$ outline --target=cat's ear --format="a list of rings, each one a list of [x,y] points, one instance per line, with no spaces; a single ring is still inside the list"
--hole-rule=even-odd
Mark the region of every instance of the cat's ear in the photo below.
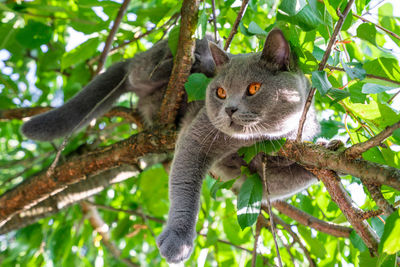
[[[229,63],[230,61],[229,55],[217,45],[215,43],[211,42],[209,42],[209,46],[211,53],[212,56],[217,67]]]
[[[260,61],[262,61],[273,68],[277,70],[288,70],[290,62],[290,48],[289,44],[286,40],[281,30],[276,28],[271,30],[267,37],[261,56]]]

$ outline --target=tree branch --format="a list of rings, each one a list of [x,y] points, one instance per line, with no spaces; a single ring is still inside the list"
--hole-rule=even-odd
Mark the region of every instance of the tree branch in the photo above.
[[[399,40],[400,40],[400,36],[393,32],[373,22],[358,15],[353,13],[353,16],[363,21],[363,22],[370,23],[374,24],[375,26],[376,27],[382,30],[388,34]]]
[[[94,230],[102,237],[101,241],[108,249],[115,258],[130,267],[140,267],[135,263],[133,263],[130,259],[126,258],[121,258],[121,252],[119,249],[111,240],[110,234],[108,230],[109,229],[108,225],[104,222],[96,208],[87,202],[83,201],[81,205],[83,213],[89,216],[89,221]]]
[[[385,215],[389,216],[391,213],[395,211],[394,207],[384,198],[380,189],[380,186],[375,185],[371,184],[366,184],[364,183],[370,193],[372,198],[380,209],[383,211]]]
[[[371,74],[366,74],[366,77],[370,78],[375,79],[381,80],[393,83],[397,85],[400,85],[400,81],[398,81],[392,80],[388,78],[375,75]],[[335,70],[343,72],[345,72],[344,68],[337,67],[329,65],[327,65],[326,68],[328,68],[330,70]]]
[[[234,23],[232,27],[231,31],[225,43],[224,50],[227,50],[229,47],[235,34],[237,33],[237,29],[242,18],[246,10],[248,4],[248,0],[243,0],[241,6]]]
[[[349,237],[351,232],[353,229],[318,219],[311,215],[283,201],[276,201],[272,204],[278,211],[282,213],[303,225],[313,228],[318,231],[319,231],[338,237]]]
[[[379,145],[387,138],[392,135],[394,131],[400,128],[400,121],[388,127],[377,135],[364,142],[356,144],[352,146],[345,150],[345,156],[351,159],[357,158],[358,157],[369,149]]]
[[[88,179],[82,181],[68,186],[62,191],[54,195],[52,195],[28,209],[22,211],[14,216],[2,226],[0,228],[0,235],[26,226],[37,222],[39,219],[47,217],[59,212],[70,205],[94,195],[102,191],[107,187],[111,185],[125,180],[137,174],[136,168],[126,165],[121,166],[104,171],[98,174],[89,176]]]
[[[336,42],[337,35],[338,35],[341,29],[345,19],[351,9],[351,7],[354,2],[354,0],[349,0],[349,1],[343,12],[340,16],[337,22],[333,33],[329,41],[328,45],[321,61],[319,65],[318,70],[321,71],[324,69],[330,55],[333,46]],[[299,122],[299,126],[296,141],[301,141],[303,129],[307,114],[312,102],[313,97],[315,93],[316,89],[315,87],[312,87],[309,93]]]
[[[184,85],[190,73],[192,62],[193,50],[195,45],[195,41],[192,37],[196,29],[198,17],[199,0],[184,0],[182,4],[181,13],[182,18],[181,22],[178,46],[177,52],[174,61],[173,69],[170,78],[162,103],[160,111],[160,120],[161,124],[170,124],[175,122],[176,115],[182,100],[184,93]]]
[[[362,220],[359,216],[363,213],[359,208],[355,206],[352,200],[343,187],[340,181],[340,179],[335,172],[329,170],[317,169],[311,169],[310,171],[320,179],[324,184],[333,200],[339,207],[347,219],[364,242],[373,254],[377,255],[378,248],[379,242],[379,238],[366,221]]]
[[[163,224],[165,221],[164,219],[151,216],[143,213],[143,212],[135,210],[131,210],[121,209],[116,208],[95,203],[90,201],[85,201],[87,202],[99,209],[101,209],[116,212],[121,212],[129,214],[140,217],[144,219],[146,219]]]
[[[18,120],[22,120],[26,118],[46,112],[53,109],[53,107],[29,107],[27,108],[18,108],[6,110],[0,110],[0,121],[7,121],[15,119]],[[143,126],[139,112],[136,109],[132,110],[128,108],[120,106],[116,106],[102,116],[109,117],[115,117],[115,116],[123,118],[131,123],[135,123],[138,127],[138,128],[142,128]]]
[[[131,0],[124,0],[124,1],[121,6],[115,19],[112,27],[105,43],[105,45],[102,53],[99,59],[98,65],[95,74],[96,76],[102,70],[106,60],[109,51],[114,38],[123,17]]]
[[[300,247],[303,251],[307,258],[309,262],[309,266],[314,267],[316,266],[315,262],[311,257],[310,253],[301,241],[301,240],[297,234],[292,230],[290,225],[288,224],[278,216],[272,213],[273,219],[275,223],[281,225],[292,237],[294,241],[294,242],[298,243]],[[268,212],[268,211],[267,207],[263,206],[262,205],[262,209],[266,212]],[[266,224],[268,222],[264,217],[264,224]]]
[[[0,226],[9,220],[13,215],[17,214],[23,210],[28,209],[49,196],[54,194],[64,189],[68,185],[81,181],[91,174],[93,174],[124,164],[137,164],[138,158],[150,152],[155,153],[164,153],[169,151],[173,151],[176,135],[175,131],[163,129],[153,129],[152,132],[141,132],[127,139],[106,147],[103,147],[79,157],[74,158],[56,167],[53,172],[52,176],[48,177],[46,172],[42,172],[9,191],[0,196]]]
[[[400,170],[395,168],[363,160],[364,159],[349,159],[343,152],[337,151],[331,151],[321,146],[306,142],[300,143],[293,141],[287,140],[283,147],[277,154],[281,156],[286,157],[303,165],[311,167],[329,169],[341,173],[349,174],[359,178],[364,182],[381,185],[388,185],[400,191]]]

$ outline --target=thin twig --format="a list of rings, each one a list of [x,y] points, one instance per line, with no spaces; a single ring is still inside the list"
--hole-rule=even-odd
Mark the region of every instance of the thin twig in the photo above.
[[[281,225],[292,237],[294,241],[298,243],[300,247],[303,251],[307,258],[309,262],[309,266],[314,267],[316,266],[316,264],[314,260],[312,258],[310,254],[310,253],[302,242],[298,235],[292,230],[290,225],[285,222],[278,216],[272,213],[275,223]],[[267,212],[268,211],[267,207],[263,206],[262,205],[262,209]]]
[[[230,44],[231,43],[234,36],[237,32],[238,27],[241,20],[246,10],[248,4],[248,0],[243,0],[239,11],[235,21],[232,27],[232,29],[225,43],[224,50],[226,50],[229,48]]]
[[[213,21],[214,27],[214,37],[215,43],[219,43],[217,31],[218,31],[217,28],[216,11],[215,4],[215,0],[211,0],[212,4]]]
[[[267,157],[264,155],[262,160],[263,176],[262,178],[265,191],[266,198],[267,202],[268,212],[270,214],[272,214],[272,209],[270,199],[269,197],[270,193],[269,191],[267,179],[266,172]],[[273,237],[277,254],[278,262],[280,267],[283,267],[282,262],[279,250],[278,244],[276,239],[275,226],[273,221],[273,217],[274,216],[270,215],[271,232],[272,232]]]
[[[226,244],[236,248],[247,252],[251,254],[252,254],[252,251],[243,247],[242,247],[238,245],[236,245],[230,242],[225,240],[217,239],[217,242]],[[199,233],[199,235],[206,237],[208,236],[205,234],[204,234]]]
[[[95,74],[96,76],[102,70],[106,60],[110,48],[120,24],[123,17],[131,0],[124,0],[124,1],[121,6],[115,19],[112,27],[105,43],[105,45],[102,53],[99,59],[98,65]]]
[[[400,90],[394,94],[387,102],[389,104],[391,104],[396,97],[400,94]]]
[[[330,55],[333,46],[336,42],[336,38],[340,31],[344,22],[344,21],[348,14],[351,9],[351,7],[354,2],[354,0],[349,0],[346,7],[343,12],[340,16],[339,19],[336,24],[334,31],[331,37],[325,52],[321,61],[319,65],[318,70],[321,71],[324,69]],[[315,93],[316,89],[315,87],[312,87],[309,93],[305,104],[304,109],[299,122],[299,126],[296,141],[301,141],[303,129],[307,114],[312,102],[313,97]]]
[[[393,83],[397,85],[400,85],[400,81],[396,81],[388,78],[375,75],[371,74],[366,74],[366,77],[374,79],[377,79]],[[335,70],[345,72],[344,68],[337,67],[329,65],[327,65],[326,68],[328,68],[330,70]]]
[[[373,147],[378,146],[387,138],[392,135],[395,130],[399,128],[400,128],[400,121],[388,127],[377,135],[364,142],[356,144],[352,146],[345,150],[345,156],[353,159],[358,157],[363,153],[369,149]]]
[[[109,51],[112,52],[113,52],[122,48],[129,44],[130,44],[142,38],[147,36],[157,30],[162,29],[163,29],[171,24],[171,25],[175,24],[178,19],[180,16],[180,14],[178,13],[173,14],[170,19],[168,19],[165,23],[158,27],[156,27],[156,26],[150,29],[145,32],[138,35],[132,39],[128,41],[126,41],[116,46]]]
[[[400,40],[400,36],[393,32],[381,26],[380,25],[373,22],[358,15],[353,13],[353,16],[363,21],[363,22],[370,23],[374,24],[375,26],[376,27],[380,29],[390,35],[399,40]]]
[[[257,250],[258,242],[260,235],[262,226],[261,221],[261,217],[263,217],[264,216],[260,213],[257,220],[255,232],[254,243],[253,247],[252,256],[251,267],[255,267],[256,266],[257,254]]]
[[[116,212],[121,212],[137,216],[142,217],[140,218],[151,220],[162,224],[165,223],[165,220],[161,218],[154,217],[143,213],[144,212],[139,211],[122,209],[116,208],[109,206],[104,205],[92,202],[93,201],[85,201],[96,207],[100,209]]]

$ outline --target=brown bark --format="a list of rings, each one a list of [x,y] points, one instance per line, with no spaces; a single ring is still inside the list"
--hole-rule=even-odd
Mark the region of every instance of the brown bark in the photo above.
[[[181,13],[181,22],[178,46],[173,68],[166,92],[163,99],[160,114],[160,120],[161,124],[170,124],[175,122],[175,119],[184,94],[184,85],[190,73],[193,58],[194,40],[192,37],[196,29],[198,17],[199,0],[184,0],[182,4]]]
[[[283,201],[276,201],[272,204],[278,211],[293,219],[303,225],[313,228],[318,231],[320,231],[334,236],[341,237],[349,237],[352,230],[351,228],[320,220],[293,206]]]
[[[327,189],[333,201],[335,201],[347,219],[354,228],[358,234],[363,240],[366,245],[370,250],[372,254],[377,255],[379,242],[379,238],[367,222],[361,218],[362,211],[357,207],[355,205],[343,187],[337,174],[329,170],[313,169],[312,172],[323,182]]]
[[[37,203],[62,190],[67,186],[85,179],[90,175],[124,164],[137,164],[139,157],[143,156],[150,152],[155,153],[164,153],[173,150],[175,141],[176,134],[174,131],[162,129],[156,129],[152,132],[142,132],[127,139],[109,146],[95,150],[82,156],[71,159],[56,167],[50,178],[47,173],[43,172],[32,178],[25,181],[18,186],[0,196],[0,227],[14,215],[37,204]]]
[[[294,141],[287,141],[279,152],[279,155],[286,157],[303,165],[319,168],[332,170],[338,172],[352,175],[359,178],[364,182],[380,185],[387,185],[400,191],[400,170],[395,168],[363,160],[364,159],[350,159],[342,152],[329,150],[321,146],[306,142],[302,143],[298,143]]]
[[[0,228],[0,235],[26,226],[34,223],[41,219],[57,213],[73,204],[96,194],[102,191],[107,187],[115,183],[121,182],[133,176],[137,171],[133,166],[123,165],[122,166],[105,171],[98,174],[89,176],[88,179],[82,181],[68,186],[62,191],[54,195],[49,196],[48,198],[38,203],[30,208],[19,213],[14,216],[2,226]]]

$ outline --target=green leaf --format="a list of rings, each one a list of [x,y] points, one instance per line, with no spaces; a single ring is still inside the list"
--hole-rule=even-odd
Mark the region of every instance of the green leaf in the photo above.
[[[156,164],[146,169],[145,171],[141,172],[139,177],[140,181],[139,186],[141,190],[141,198],[143,205],[152,215],[159,216],[163,216],[167,212],[168,208],[168,175],[164,168],[161,164]],[[154,201],[154,196],[157,196],[157,201]]]
[[[251,146],[247,147],[243,147],[238,150],[238,154],[243,157],[243,159],[247,162],[245,163],[250,163],[254,156],[261,152],[263,152],[267,154],[270,154],[274,152],[279,151],[286,141],[285,139],[282,139],[278,140],[267,140],[259,142]]]
[[[377,265],[378,260],[377,257],[371,257],[371,256],[369,251],[362,251],[364,252],[360,253],[358,257],[359,261],[359,266],[366,267],[376,267]]]
[[[64,54],[61,60],[61,67],[63,70],[75,64],[80,63],[90,58],[97,52],[97,48],[100,42],[98,37],[96,37],[88,40],[84,43],[80,45],[72,50]]]
[[[385,225],[384,230],[381,241],[379,245],[379,250],[380,252],[384,252],[388,254],[392,254],[397,253],[400,249],[400,244],[399,240],[400,234],[400,210],[398,210],[394,212],[387,218]]]
[[[400,120],[400,115],[394,110],[386,103],[382,103],[378,102],[374,99],[370,99],[368,104],[351,103],[348,99],[344,99],[343,102],[346,106],[348,108],[355,114],[361,118],[371,123],[380,129],[384,129],[386,127],[395,123]],[[377,96],[376,94],[371,96]]]
[[[364,63],[363,67],[366,71],[369,74],[373,74],[379,76],[380,76],[393,80],[399,81],[400,79],[400,69],[398,61],[396,59],[392,58],[379,57],[380,58]]]
[[[197,100],[204,100],[205,98],[206,93],[206,89],[211,79],[201,73],[193,73],[188,77],[188,81],[186,82],[184,86],[186,91],[188,95],[188,102],[191,102]]]
[[[383,92],[391,90],[397,87],[392,87],[375,84],[369,83],[367,83],[362,86],[362,93],[367,94],[374,94]]]
[[[256,22],[252,21],[251,21],[248,28],[248,32],[252,34],[258,35],[262,35],[266,36],[267,34]]]
[[[238,221],[240,226],[242,230],[247,227],[251,226],[255,223],[260,212],[263,189],[261,181],[257,173],[252,175],[247,177],[247,178],[243,184],[238,195],[237,214]]]
[[[204,38],[206,34],[207,28],[207,24],[208,20],[207,15],[205,7],[201,12],[200,17],[199,15],[198,25],[200,26],[201,30],[201,38]]]
[[[350,99],[352,103],[359,103],[363,104],[366,100],[366,94],[362,93],[362,88],[364,84],[365,83],[359,82],[356,83],[348,87],[350,94]]]
[[[342,62],[343,68],[344,66],[345,71],[353,81],[353,79],[358,79],[362,80],[365,79],[366,75],[366,71],[363,68],[361,63],[348,63]]]
[[[40,47],[42,44],[46,44],[50,41],[53,34],[53,29],[50,27],[42,23],[36,21],[30,20],[27,25],[23,28],[19,29],[17,33],[16,34],[16,40],[22,45],[26,47],[31,49]]]
[[[216,193],[221,189],[230,189],[236,181],[236,179],[231,179],[231,180],[223,182],[224,181],[216,181],[212,186],[210,190],[210,195],[211,193],[212,198],[216,199]]]
[[[246,27],[243,23],[243,21],[240,21],[239,25],[239,29],[242,34],[248,37],[251,37],[252,35],[248,30]]]
[[[367,250],[367,247],[359,235],[353,230],[350,234],[350,238],[349,236],[350,241],[353,245],[356,248],[361,252],[363,252]]]
[[[326,95],[326,94],[332,87],[332,86],[327,77],[327,76],[326,72],[322,71],[313,71],[312,74],[312,78],[311,78],[313,86],[317,88],[321,95],[322,96]]]
[[[333,97],[335,102],[337,102],[346,98],[350,96],[350,93],[344,90],[337,89],[335,88],[331,88],[328,92],[329,95]]]
[[[170,49],[173,56],[175,57],[177,51],[179,39],[180,29],[180,25],[176,25],[170,32],[168,38],[168,45]]]
[[[362,23],[357,29],[357,36],[360,38],[373,44],[376,45],[376,34],[377,32],[375,27],[376,26],[371,23]]]

